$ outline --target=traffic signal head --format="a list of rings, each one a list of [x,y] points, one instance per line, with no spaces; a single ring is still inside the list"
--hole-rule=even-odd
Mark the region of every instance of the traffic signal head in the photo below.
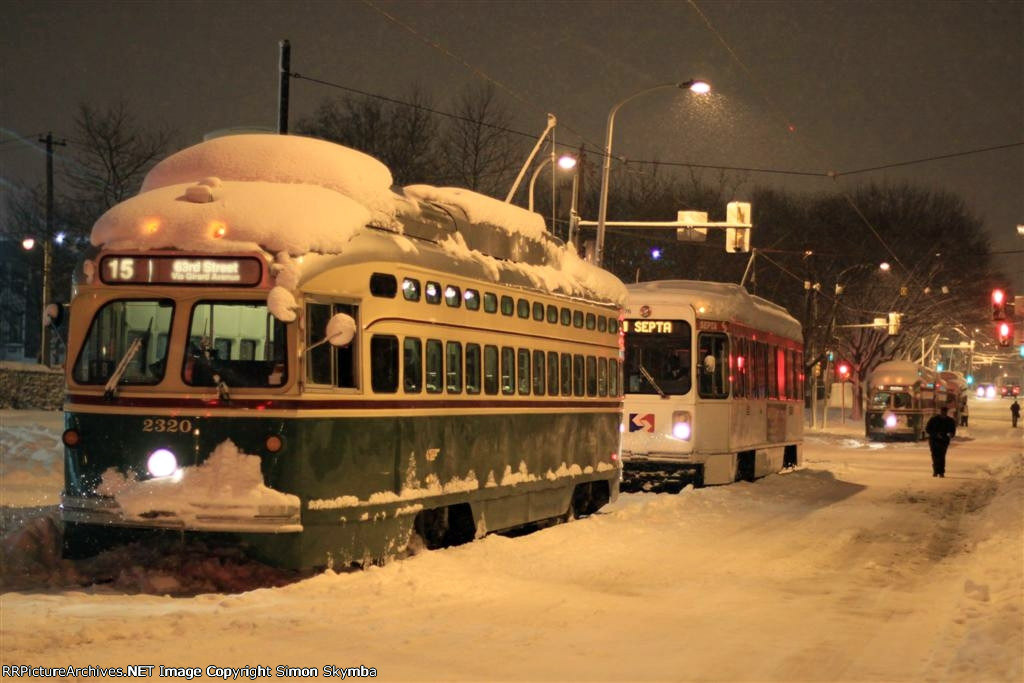
[[[993,320],[1004,320],[1006,317],[1006,295],[1003,289],[992,289],[991,297],[992,307],[992,316]]]
[[[1007,347],[1013,342],[1013,327],[1011,323],[1007,321],[1003,321],[997,324],[997,333],[996,335],[999,346]]]
[[[843,362],[837,365],[837,374],[841,380],[845,380],[849,377],[850,373],[850,367],[847,363]]]

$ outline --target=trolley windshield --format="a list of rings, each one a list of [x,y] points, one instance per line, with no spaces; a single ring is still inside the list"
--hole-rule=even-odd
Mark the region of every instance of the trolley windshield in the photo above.
[[[145,300],[116,300],[107,303],[96,313],[74,366],[73,379],[80,384],[105,384],[122,361],[127,362],[120,384],[150,385],[159,383],[164,377],[169,334],[175,304],[169,299],[149,299]]]
[[[286,325],[271,315],[264,301],[203,301],[196,304],[192,310],[184,364],[182,372],[185,383],[194,386],[215,386],[222,383],[229,388],[242,387],[276,387],[285,384],[286,378]]]
[[[682,320],[626,320],[624,324],[626,393],[641,394],[662,394],[683,395],[690,391],[692,384],[692,336],[690,323]]]
[[[871,405],[876,408],[911,409],[913,403],[911,394],[903,392],[895,392],[881,391],[874,394],[871,401]]]

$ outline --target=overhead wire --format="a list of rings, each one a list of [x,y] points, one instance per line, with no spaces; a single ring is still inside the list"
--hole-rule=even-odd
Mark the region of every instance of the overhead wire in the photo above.
[[[703,21],[708,29],[724,47],[727,52],[734,62],[740,67],[752,88],[768,103],[769,110],[782,119],[789,133],[795,132],[796,126],[790,122],[790,118],[784,114],[782,108],[778,106],[760,85],[761,80],[754,77],[752,72],[729,42],[712,24],[707,16],[700,8],[695,0],[688,0],[689,5]],[[861,219],[896,262],[903,265],[893,249],[882,237],[880,233],[859,208],[851,195],[841,188],[839,191]],[[799,144],[809,146],[809,140],[803,136],[797,136]],[[825,159],[824,150],[818,148],[815,155]],[[837,179],[836,175],[832,174],[833,180]]]

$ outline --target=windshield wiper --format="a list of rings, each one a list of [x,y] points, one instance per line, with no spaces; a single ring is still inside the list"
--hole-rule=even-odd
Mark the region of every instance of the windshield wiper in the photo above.
[[[136,337],[129,347],[105,385],[104,396],[105,400],[113,400],[116,396],[117,392],[117,388],[130,363],[141,347],[142,341],[142,337]]]
[[[637,366],[644,377],[656,390],[662,398],[668,398],[666,392],[660,387],[651,374],[646,368],[642,362]]]

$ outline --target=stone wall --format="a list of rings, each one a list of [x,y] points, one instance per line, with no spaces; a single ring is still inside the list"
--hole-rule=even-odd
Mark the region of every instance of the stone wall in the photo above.
[[[0,362],[0,408],[59,410],[63,405],[65,386],[63,369],[52,369],[37,365],[8,362]]]

